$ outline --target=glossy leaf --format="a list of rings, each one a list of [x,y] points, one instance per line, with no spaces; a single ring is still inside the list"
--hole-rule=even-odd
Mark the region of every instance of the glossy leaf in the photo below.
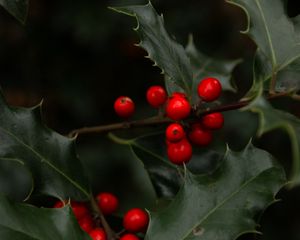
[[[55,239],[60,240],[70,239],[79,240],[90,240],[89,236],[81,230],[73,214],[72,209],[68,206],[58,209],[39,208],[29,205],[16,203],[12,202],[0,195],[0,239],[7,240],[51,240]]]
[[[182,167],[172,164],[167,158],[166,154],[167,148],[163,134],[156,134],[148,135],[129,140],[123,139],[116,136],[117,135],[109,134],[110,138],[117,143],[128,145],[131,149],[133,153],[143,164],[149,175],[151,181],[156,191],[157,197],[172,198],[177,194],[180,187],[183,183],[183,176],[184,172]],[[187,167],[191,172],[199,174],[210,172],[216,168],[221,158],[220,153],[210,150],[204,150],[198,151],[195,148],[192,158],[187,165]]]
[[[235,91],[235,89],[231,82],[231,77],[233,69],[242,61],[240,60],[224,60],[216,59],[209,57],[202,53],[197,49],[195,45],[192,37],[190,36],[188,44],[186,48],[187,55],[189,56],[193,69],[194,78],[193,81],[193,89],[194,99],[198,99],[197,90],[198,85],[201,80],[207,77],[214,77],[220,80],[222,85],[222,89],[225,90]]]
[[[267,132],[271,131],[275,129],[283,129],[288,135],[290,139],[293,159],[293,162],[291,178],[294,184],[300,184],[300,119],[293,115],[284,111],[278,110],[272,107],[262,96],[258,96],[246,109],[250,109],[250,110],[259,114],[260,124],[259,123],[258,135],[261,135]]]
[[[62,199],[71,198],[75,200],[82,200],[89,197],[89,190],[87,178],[84,174],[83,167],[80,161],[77,157],[75,149],[75,140],[63,136],[51,130],[44,125],[41,119],[40,109],[40,105],[33,108],[18,108],[8,106],[1,93],[0,96],[0,166],[7,161],[15,161],[21,163],[24,167],[28,169],[31,174],[33,179],[32,194],[43,194],[53,196]]]
[[[0,5],[1,5],[12,15],[19,21],[24,24],[26,20],[28,11],[29,0],[0,0]]]
[[[115,142],[120,144],[124,144],[129,146],[133,153],[143,164],[148,173],[155,190],[158,197],[162,197],[171,198],[178,192],[180,186],[183,182],[179,172],[181,170],[171,163],[161,154],[160,154],[165,146],[165,144],[158,139],[164,139],[163,137],[157,138],[157,135],[137,138],[136,139],[128,140],[122,139],[116,136],[117,135],[109,134],[110,138]]]
[[[259,81],[267,81],[269,89],[271,80],[271,79],[276,80],[276,84],[275,89],[280,92],[296,90],[300,89],[300,80],[299,82],[300,73],[299,69],[300,63],[300,43],[299,24],[298,19],[292,19],[288,17],[284,7],[284,1],[280,0],[227,0],[227,2],[234,4],[242,8],[246,13],[248,20],[248,28],[243,32],[247,34],[254,40],[258,47],[259,51],[257,58],[262,58],[265,60],[255,64],[262,64],[261,68],[268,71],[264,73],[264,78],[256,79],[255,84],[259,84]],[[253,96],[253,91],[249,94]],[[255,89],[258,87],[252,87]]]
[[[283,169],[274,160],[270,154],[249,144],[242,152],[234,152],[228,150],[220,166],[211,175],[195,175],[187,171],[185,183],[176,197],[168,207],[162,211],[150,213],[151,218],[149,227],[145,239],[148,240],[163,240],[167,239],[178,240],[188,239],[219,240],[233,240],[242,234],[248,232],[255,232],[257,215],[262,213],[264,209],[272,203],[276,194],[285,181],[285,175]]]
[[[192,78],[193,78],[191,65],[189,60],[182,45],[179,44],[170,37],[165,28],[163,16],[158,14],[150,2],[146,5],[111,8],[116,11],[136,18],[138,25],[135,29],[138,33],[140,38],[140,43],[137,45],[143,48],[148,52],[148,57],[154,61],[154,65],[159,67],[162,69],[162,73],[166,75],[167,79],[167,85],[172,83],[183,90],[188,96],[191,96],[192,84],[193,83]]]

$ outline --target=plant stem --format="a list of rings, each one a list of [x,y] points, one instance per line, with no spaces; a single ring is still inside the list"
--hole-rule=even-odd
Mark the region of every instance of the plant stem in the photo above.
[[[174,121],[164,116],[157,116],[145,119],[126,122],[117,123],[113,124],[96,126],[90,127],[85,127],[73,130],[68,135],[69,137],[73,137],[77,135],[87,134],[92,133],[103,133],[116,130],[133,128],[140,127],[152,126],[162,124],[166,124]],[[222,112],[240,109],[248,105],[252,101],[250,100],[241,101],[233,103],[212,108],[200,109],[196,111],[196,117],[200,117],[210,113],[218,112]],[[281,93],[277,93],[271,94],[266,98],[269,100],[275,99],[281,97],[287,96],[292,94],[289,92],[285,92]]]
[[[98,206],[94,198],[92,197],[91,196],[90,201],[92,209],[96,212],[100,219],[100,221],[103,227],[105,232],[106,232],[107,238],[109,240],[114,240],[118,239],[118,237],[116,233],[112,230],[110,226],[106,220],[104,215],[103,214],[101,210]]]
[[[127,122],[124,122],[106,125],[95,126],[91,127],[87,127],[76,129],[72,131],[68,134],[69,137],[73,137],[77,135],[92,133],[100,133],[112,131],[114,130],[127,129],[135,127],[151,126],[159,124],[169,123],[173,121],[172,120],[168,118],[158,116],[155,117],[147,118],[145,119]]]
[[[270,95],[274,95],[276,93],[275,88],[276,86],[277,72],[273,72],[272,74],[272,78],[271,78],[269,91]]]

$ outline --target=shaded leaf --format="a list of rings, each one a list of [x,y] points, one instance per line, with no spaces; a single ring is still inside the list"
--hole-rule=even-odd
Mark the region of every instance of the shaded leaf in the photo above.
[[[90,240],[89,236],[81,230],[73,213],[72,209],[68,206],[58,209],[54,209],[38,208],[30,205],[15,203],[12,202],[0,195],[0,239],[7,240],[51,240],[55,239],[58,240],[73,239],[84,240],[82,239]]]
[[[227,0],[227,2],[234,4],[242,8],[246,13],[248,20],[248,28],[243,32],[247,34],[254,40],[258,47],[259,51],[257,58],[262,58],[265,60],[255,64],[263,64],[263,69],[268,71],[263,74],[263,78],[256,79],[255,84],[259,84],[260,81],[267,81],[269,89],[270,82],[273,77],[276,78],[276,84],[275,89],[278,91],[288,91],[300,89],[300,74],[299,70],[300,62],[300,43],[299,24],[298,19],[292,19],[288,17],[284,8],[284,4],[282,0]]]
[[[264,209],[274,201],[274,196],[278,191],[285,181],[285,177],[283,169],[276,163],[270,154],[249,144],[242,152],[234,152],[228,150],[219,168],[210,175],[195,175],[187,171],[185,183],[176,197],[170,205],[162,211],[150,213],[151,219],[149,227],[145,239],[166,240],[164,239],[181,240],[185,239],[222,240],[231,240],[235,239],[240,235],[247,232],[255,232],[257,214],[261,214]]]
[[[138,45],[145,49],[148,53],[148,57],[154,61],[154,65],[160,67],[167,78],[166,85],[174,83],[178,87],[182,89],[188,96],[191,96],[192,84],[192,78],[193,78],[191,65],[183,47],[171,38],[165,29],[163,16],[158,15],[150,2],[146,5],[111,8],[113,10],[136,18],[138,25],[135,29],[138,33],[141,41]]]
[[[231,82],[231,77],[233,69],[242,61],[240,60],[224,60],[216,59],[207,56],[202,53],[197,49],[195,45],[192,37],[190,37],[188,44],[186,48],[187,55],[189,56],[193,69],[194,78],[193,81],[193,89],[194,99],[198,99],[197,90],[198,83],[203,79],[207,77],[214,77],[220,80],[222,85],[222,89],[225,90],[235,91],[235,89]]]
[[[80,161],[77,157],[75,149],[75,140],[63,136],[51,130],[44,125],[41,119],[40,109],[40,105],[33,108],[21,108],[11,107],[7,105],[1,93],[0,96],[0,166],[8,160],[20,162],[24,167],[28,169],[32,175],[33,181],[32,194],[43,194],[52,196],[63,199],[71,198],[75,200],[82,200],[89,197],[89,190],[87,178],[84,174],[83,167]]]
[[[25,23],[27,16],[28,10],[29,0],[0,0],[0,5],[1,5],[12,15],[19,21],[23,24]]]
[[[267,132],[277,129],[283,129],[288,135],[290,139],[293,159],[293,163],[291,177],[291,178],[295,185],[300,183],[300,120],[295,116],[289,113],[273,108],[262,96],[258,96],[257,98],[253,100],[250,105],[248,105],[246,109],[250,109],[250,110],[259,114],[259,124],[258,135],[261,135]]]
[[[177,193],[180,187],[183,183],[183,168],[173,164],[167,159],[166,152],[167,147],[164,141],[165,139],[162,134],[154,134],[128,140],[117,137],[116,135],[110,134],[110,138],[117,143],[129,145],[133,153],[143,164],[149,175],[151,181],[156,191],[158,197],[173,198]],[[201,174],[213,171],[218,164],[221,158],[221,154],[215,151],[209,150],[197,150],[195,147],[192,158],[186,167],[193,173]]]

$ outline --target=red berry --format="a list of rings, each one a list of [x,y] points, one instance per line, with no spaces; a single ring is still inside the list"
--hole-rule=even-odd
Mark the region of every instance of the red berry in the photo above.
[[[192,128],[189,134],[189,138],[193,144],[200,146],[205,146],[211,143],[212,139],[212,135],[211,131],[202,127],[201,124],[197,123],[192,125]]]
[[[128,233],[129,234],[125,234],[119,239],[122,240],[139,240],[139,239],[136,235]]]
[[[213,113],[205,115],[202,119],[202,125],[206,128],[213,130],[222,128],[222,127],[224,123],[224,118],[222,114],[218,112],[214,113]]]
[[[186,98],[186,94],[185,93],[177,92],[173,92],[172,95],[172,97],[177,97]]]
[[[65,206],[66,202],[61,201],[57,201],[54,205],[53,208],[61,208]]]
[[[117,98],[114,104],[114,108],[117,115],[124,118],[128,118],[132,116],[135,110],[135,105],[133,101],[128,97],[124,96],[120,96],[122,97]]]
[[[173,163],[179,165],[187,162],[191,159],[192,155],[192,147],[188,140],[185,138],[180,141],[176,143],[172,143],[168,145],[167,150],[168,159]]]
[[[93,240],[107,240],[106,234],[104,230],[101,228],[95,228],[97,229],[93,229],[89,234],[92,239]]]
[[[123,222],[124,227],[127,231],[134,232],[141,232],[146,230],[149,220],[149,218],[147,212],[141,209],[137,208],[134,208],[130,210],[124,215]]]
[[[185,132],[181,124],[175,123],[171,123],[167,128],[165,133],[166,135],[166,139],[171,142],[177,142],[181,140],[185,137]]]
[[[200,98],[207,102],[210,102],[215,100],[220,96],[222,89],[222,87],[218,79],[214,78],[205,78],[199,83],[197,91]]]
[[[83,217],[89,213],[88,209],[84,203],[79,202],[71,201],[71,206],[74,214],[77,219],[79,219]]]
[[[117,207],[118,209],[119,202],[116,196],[111,193],[105,192],[101,193],[100,193],[96,196],[96,200],[97,198],[99,208],[102,210],[103,214],[107,214],[105,215],[111,214],[116,211]]]
[[[89,212],[88,209],[84,203],[80,202],[70,201],[71,207],[76,218],[79,219],[85,216]],[[55,208],[59,208],[64,207],[67,203],[68,205],[68,201],[57,201],[53,207]]]
[[[167,94],[164,88],[160,86],[151,86],[147,91],[146,97],[148,102],[151,106],[156,108],[159,107],[165,103],[167,99]]]
[[[175,96],[174,97],[170,97],[167,102],[166,111],[167,116],[172,119],[175,120],[181,120],[189,116],[191,110],[191,106],[187,99],[183,97]]]
[[[92,217],[88,214],[78,220],[78,223],[82,229],[82,230],[86,232],[89,232],[93,229],[94,225],[93,227],[93,221]]]

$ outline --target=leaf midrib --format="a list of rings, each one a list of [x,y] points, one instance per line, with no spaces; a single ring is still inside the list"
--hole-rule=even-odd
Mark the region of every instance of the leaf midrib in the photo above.
[[[64,172],[59,169],[54,165],[46,158],[43,155],[36,151],[29,145],[24,142],[15,135],[8,130],[2,127],[0,127],[2,130],[13,138],[27,149],[30,151],[39,158],[41,159],[41,163],[45,163],[55,171],[61,175],[73,185],[83,193],[89,198],[90,196],[90,194],[81,186],[75,181],[71,178],[67,176]]]
[[[270,33],[265,17],[261,6],[259,0],[255,0],[256,6],[257,4],[258,9],[263,21],[266,32],[267,37],[270,47],[272,62],[273,67],[274,69],[277,63],[276,57],[274,49],[273,44]]]
[[[201,225],[205,221],[213,214],[214,214],[215,211],[220,208],[224,205],[231,199],[236,195],[240,193],[241,189],[242,190],[249,184],[254,180],[260,175],[264,173],[266,171],[270,170],[270,168],[268,168],[256,175],[251,178],[240,186],[237,190],[233,192],[229,195],[221,202],[218,204],[211,210],[196,224],[195,224],[187,234],[183,236],[182,240],[187,238],[197,226]]]

